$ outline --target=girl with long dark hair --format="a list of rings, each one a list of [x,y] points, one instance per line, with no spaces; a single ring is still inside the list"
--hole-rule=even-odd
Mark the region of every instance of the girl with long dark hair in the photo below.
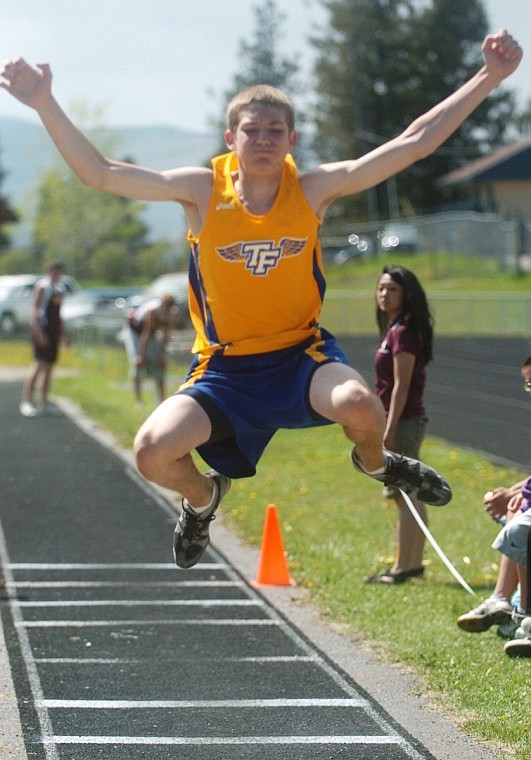
[[[433,356],[433,319],[424,290],[413,272],[403,266],[390,264],[383,267],[376,286],[376,316],[381,342],[375,357],[375,390],[386,411],[385,448],[400,454],[417,457],[424,437],[427,421],[423,397],[426,377],[425,368]],[[366,579],[369,583],[400,584],[414,577],[424,577],[422,561],[425,537],[398,490],[386,487],[383,494],[396,502],[398,508],[397,549],[393,566],[381,573]],[[423,521],[427,523],[426,507],[420,500],[411,498]]]

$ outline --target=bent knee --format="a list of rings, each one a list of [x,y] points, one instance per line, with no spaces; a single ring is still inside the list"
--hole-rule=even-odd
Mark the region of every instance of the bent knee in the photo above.
[[[133,445],[133,450],[136,466],[139,472],[148,480],[155,480],[158,473],[165,460],[164,449],[159,442],[155,439],[149,430],[141,429],[135,437]]]
[[[358,427],[365,429],[378,428],[380,427],[385,416],[382,404],[380,400],[370,389],[359,383],[353,381],[344,384],[341,389],[339,400],[340,404],[339,408],[344,416],[346,424],[354,424]]]

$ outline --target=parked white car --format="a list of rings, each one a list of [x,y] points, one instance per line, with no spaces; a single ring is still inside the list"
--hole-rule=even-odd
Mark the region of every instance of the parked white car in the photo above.
[[[11,337],[20,330],[29,326],[31,320],[32,302],[32,294],[35,283],[43,276],[42,274],[0,275],[0,337]],[[75,293],[81,289],[76,280],[70,276],[65,275],[61,278],[64,283],[68,293]]]

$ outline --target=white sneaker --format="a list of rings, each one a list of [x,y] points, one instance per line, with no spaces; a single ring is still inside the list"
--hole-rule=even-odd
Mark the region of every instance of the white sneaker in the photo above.
[[[513,639],[504,645],[504,650],[506,654],[512,657],[531,657],[531,616],[518,616],[521,620],[520,624],[516,631]]]
[[[38,415],[39,411],[37,407],[31,402],[27,401],[22,401],[19,407],[19,410],[22,415],[26,417],[34,417]]]
[[[493,599],[489,598],[476,608],[460,616],[457,620],[457,625],[462,629],[471,632],[480,632],[485,631],[495,624],[502,624],[510,619],[513,611],[511,605],[508,601]]]

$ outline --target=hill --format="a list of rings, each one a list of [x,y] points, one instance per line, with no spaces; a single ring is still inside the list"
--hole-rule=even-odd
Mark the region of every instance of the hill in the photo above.
[[[44,129],[37,123],[0,117],[0,167],[5,173],[1,192],[20,213],[23,218],[20,224],[13,226],[11,235],[14,244],[25,245],[29,239],[29,227],[27,218],[34,203],[36,185],[40,171],[50,165],[54,158],[55,148]],[[119,140],[119,158],[127,157],[142,165],[157,169],[166,169],[178,166],[205,164],[218,148],[219,142],[216,135],[192,132],[167,126],[125,127],[115,130]],[[174,239],[182,234],[185,228],[184,217],[179,207],[169,203],[148,204],[143,216],[151,231],[151,239],[163,238]]]

